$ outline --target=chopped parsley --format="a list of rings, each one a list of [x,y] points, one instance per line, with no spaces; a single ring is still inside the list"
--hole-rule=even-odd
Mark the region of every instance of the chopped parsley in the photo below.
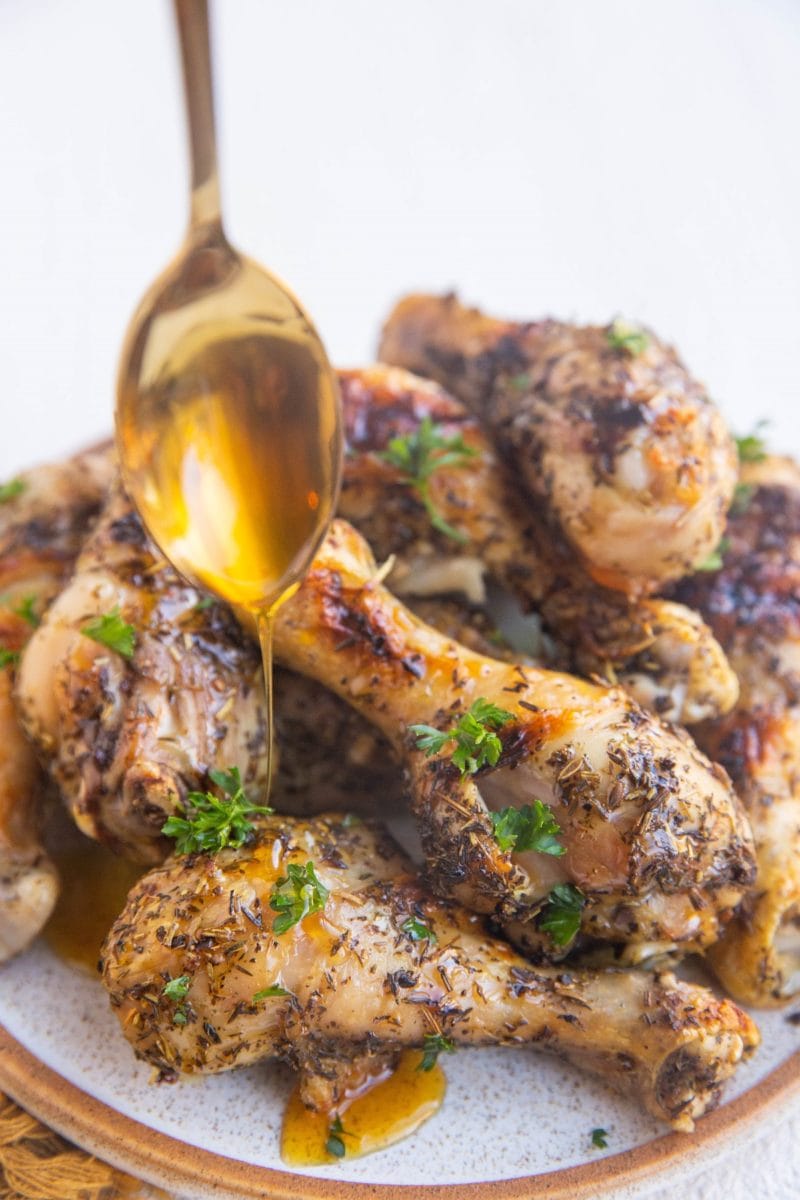
[[[35,628],[40,624],[40,618],[35,611],[34,607],[37,597],[34,595],[29,595],[24,597],[18,606],[13,610],[14,614],[25,620],[28,624]]]
[[[228,846],[238,848],[244,845],[255,828],[247,818],[253,814],[269,814],[273,809],[252,804],[244,791],[238,768],[232,767],[227,771],[211,770],[209,776],[225,795],[218,797],[209,792],[188,792],[185,805],[179,807],[177,814],[170,815],[160,831],[166,836],[174,839],[176,852],[182,854],[201,852],[213,854]]]
[[[425,508],[434,528],[456,542],[466,542],[466,537],[443,519],[431,499],[429,483],[431,476],[438,470],[445,467],[461,467],[477,455],[477,451],[465,443],[461,434],[445,437],[439,427],[426,415],[414,432],[390,439],[386,449],[378,455],[385,462],[399,471],[405,483],[415,492]]]
[[[600,1149],[604,1149],[608,1147],[608,1132],[602,1128],[596,1128],[591,1131],[591,1141],[593,1146]]]
[[[701,563],[697,564],[694,568],[696,572],[710,572],[722,569],[724,562],[724,557],[730,546],[730,541],[727,537],[723,537],[716,548]]]
[[[173,1014],[173,1024],[179,1026],[186,1026],[188,1019],[188,1015],[186,1009],[182,1007],[177,1008]]]
[[[271,985],[255,993],[253,997],[253,1003],[258,1003],[269,998],[286,997],[292,994],[279,985]]]
[[[421,941],[425,940],[433,942],[437,940],[434,932],[424,923],[420,920],[414,917],[410,917],[402,924],[401,929],[410,937],[412,941]]]
[[[330,892],[317,877],[313,863],[309,861],[303,866],[288,864],[286,876],[277,881],[270,898],[270,906],[278,915],[273,922],[273,930],[278,936],[300,922],[308,915],[323,910]]]
[[[216,599],[212,596],[204,596],[196,602],[194,607],[195,611],[205,611],[214,605]]]
[[[20,656],[20,652],[1,647],[0,648],[0,669],[4,669],[11,665],[15,665],[19,662]]]
[[[500,708],[484,698],[478,698],[451,729],[442,732],[428,725],[418,724],[408,727],[417,739],[417,747],[429,757],[439,752],[450,742],[456,742],[451,758],[463,776],[475,773],[483,767],[496,765],[502,752],[502,742],[495,732],[513,719],[513,714]]]
[[[345,1156],[346,1150],[343,1139],[348,1133],[343,1127],[341,1119],[337,1114],[329,1128],[328,1136],[325,1147],[327,1153],[336,1158],[341,1158]]]
[[[27,485],[22,479],[14,479],[6,483],[0,485],[0,504],[6,503],[18,496],[26,490]]]
[[[170,980],[162,990],[162,994],[168,999],[178,1002],[184,1000],[190,987],[191,979],[189,975],[183,975]]]
[[[578,888],[571,884],[556,884],[547,897],[547,906],[543,911],[538,927],[548,933],[553,943],[558,946],[565,946],[574,939],[580,927],[582,909],[585,903],[585,898]]]
[[[647,333],[642,329],[617,317],[607,330],[606,335],[608,344],[612,349],[626,352],[634,356],[641,354],[648,347],[650,339]]]
[[[763,419],[756,424],[755,429],[751,434],[734,438],[739,460],[743,463],[755,463],[763,461],[767,455],[766,444],[759,431],[765,428],[768,422]]]
[[[452,1040],[440,1033],[424,1035],[423,1055],[417,1069],[426,1072],[432,1070],[437,1061],[440,1054],[444,1052],[451,1053],[455,1051],[455,1045]]]
[[[127,659],[132,658],[136,642],[136,634],[133,626],[125,622],[121,617],[119,607],[115,606],[111,611],[95,619],[81,629],[81,633],[97,643],[104,645]]]
[[[533,851],[554,856],[562,856],[567,852],[556,836],[562,831],[549,807],[537,799],[530,804],[519,807],[507,807],[500,811],[491,813],[494,838],[501,850]]]

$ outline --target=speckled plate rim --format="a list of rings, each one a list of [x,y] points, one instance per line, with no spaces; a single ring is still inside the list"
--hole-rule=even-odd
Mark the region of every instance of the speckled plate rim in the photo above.
[[[43,1063],[0,1026],[0,1085],[13,1099],[46,1124],[85,1149],[150,1184],[191,1194],[199,1186],[203,1195],[278,1200],[365,1200],[369,1197],[407,1199],[411,1194],[431,1200],[590,1200],[610,1190],[642,1181],[668,1167],[691,1159],[700,1167],[744,1122],[748,1125],[800,1088],[800,1049],[751,1089],[704,1117],[694,1135],[668,1134],[636,1148],[583,1165],[509,1180],[428,1186],[343,1182],[255,1166],[174,1139],[122,1114],[72,1084]]]

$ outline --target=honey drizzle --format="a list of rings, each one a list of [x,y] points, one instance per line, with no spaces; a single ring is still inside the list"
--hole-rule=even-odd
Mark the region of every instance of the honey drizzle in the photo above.
[[[420,1070],[421,1052],[409,1050],[402,1053],[394,1071],[374,1076],[340,1107],[338,1114],[342,1125],[341,1141],[348,1159],[384,1149],[411,1134],[438,1111],[445,1094],[446,1078],[438,1063],[429,1071]],[[326,1165],[339,1161],[339,1157],[328,1152],[327,1146],[334,1114],[310,1111],[303,1104],[297,1087],[288,1100],[282,1129],[281,1156],[288,1165],[295,1167]]]

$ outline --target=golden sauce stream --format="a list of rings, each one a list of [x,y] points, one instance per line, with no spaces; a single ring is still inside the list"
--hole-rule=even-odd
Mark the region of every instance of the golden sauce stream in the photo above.
[[[342,1126],[341,1141],[345,1149],[345,1157],[352,1158],[384,1149],[414,1132],[438,1110],[444,1098],[447,1079],[438,1063],[428,1072],[418,1070],[422,1057],[420,1051],[403,1051],[395,1071],[377,1078],[342,1107],[339,1113]],[[281,1156],[288,1165],[297,1167],[322,1165],[338,1161],[338,1156],[329,1153],[326,1147],[331,1131],[331,1114],[308,1111],[296,1088],[287,1102],[281,1138]]]
[[[75,836],[65,848],[50,849],[58,868],[62,886],[57,905],[43,933],[44,938],[56,953],[67,962],[96,974],[101,946],[112,925],[123,909],[129,890],[144,871],[143,867],[127,862],[96,842]]]

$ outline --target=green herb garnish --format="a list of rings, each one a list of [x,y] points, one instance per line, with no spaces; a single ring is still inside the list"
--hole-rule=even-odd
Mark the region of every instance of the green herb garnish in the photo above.
[[[4,484],[0,485],[0,504],[4,504],[24,492],[28,486],[22,479],[14,479]]]
[[[136,642],[136,635],[134,627],[122,619],[117,605],[110,612],[95,619],[81,629],[81,633],[98,643],[102,644],[128,659],[132,658]]]
[[[461,434],[446,437],[430,417],[425,416],[415,431],[391,439],[386,449],[378,455],[384,461],[398,470],[407,484],[417,495],[423,504],[434,528],[457,542],[466,542],[466,536],[442,519],[431,498],[429,483],[431,476],[439,469],[450,466],[461,467],[477,455],[477,451],[465,443]]]
[[[273,931],[279,936],[301,921],[308,915],[323,909],[330,892],[317,877],[313,863],[309,861],[302,867],[296,864],[290,864],[287,868],[287,875],[276,882],[270,898],[270,907],[279,914],[273,922]]]
[[[188,1015],[186,1009],[182,1007],[178,1007],[173,1014],[172,1020],[174,1025],[185,1026],[188,1020]]]
[[[343,1140],[344,1136],[349,1136],[348,1132],[343,1128],[341,1118],[337,1115],[329,1127],[329,1132],[325,1147],[327,1153],[332,1156],[337,1158],[341,1158],[345,1156],[346,1150]]]
[[[453,1041],[440,1033],[424,1035],[423,1056],[417,1069],[426,1072],[432,1070],[437,1061],[439,1054],[444,1052],[451,1053],[455,1051],[455,1045]]]
[[[513,719],[513,714],[500,708],[484,698],[478,698],[451,729],[442,732],[429,725],[417,724],[408,727],[417,739],[417,747],[429,757],[441,751],[448,742],[456,742],[456,747],[451,757],[463,776],[473,774],[486,765],[495,766],[502,752],[502,742],[495,732]]]
[[[648,347],[650,339],[647,333],[639,327],[617,318],[606,331],[607,342],[612,349],[627,352],[633,356],[639,355]]]
[[[25,620],[28,624],[35,628],[40,624],[40,618],[35,611],[34,607],[37,597],[34,595],[29,595],[24,597],[18,606],[13,610],[14,614]]]
[[[0,648],[0,669],[4,669],[11,665],[15,665],[19,662],[20,656],[20,651],[13,651],[6,648]]]
[[[736,445],[738,456],[740,462],[756,463],[764,460],[767,455],[766,443],[760,435],[759,431],[765,428],[769,422],[761,420],[757,424],[753,433],[734,439]]]
[[[216,599],[212,596],[205,596],[198,600],[194,606],[194,611],[203,611],[207,610],[214,605]]]
[[[490,814],[493,827],[493,835],[500,849],[506,851],[514,849],[518,852],[530,850],[554,856],[562,856],[567,852],[556,836],[562,831],[549,807],[537,799],[530,804],[519,807],[508,807]]]
[[[547,932],[555,945],[564,946],[571,942],[578,932],[581,921],[581,912],[585,902],[585,898],[578,888],[571,884],[556,884],[547,897],[547,905],[539,921],[539,928]]]
[[[530,387],[532,382],[531,375],[525,371],[510,378],[509,381],[510,385],[516,390],[523,391]]]
[[[597,1148],[604,1149],[608,1147],[608,1142],[607,1140],[608,1134],[606,1130],[602,1128],[596,1128],[591,1131],[591,1137],[592,1145]]]
[[[257,992],[253,995],[253,1003],[258,1003],[269,998],[288,997],[291,993],[279,985],[272,985]]]
[[[247,818],[253,814],[271,814],[272,808],[251,804],[244,791],[238,768],[233,767],[226,771],[211,770],[208,775],[224,794],[221,798],[209,792],[188,792],[185,805],[179,807],[178,813],[170,816],[162,827],[161,832],[176,841],[176,853],[183,854],[202,852],[213,854],[228,846],[239,848],[244,844],[255,828]]]
[[[426,940],[432,942],[436,941],[436,935],[428,926],[418,919],[410,916],[402,925],[401,929],[410,937],[412,941],[421,941]]]
[[[694,568],[696,572],[710,572],[722,569],[724,562],[724,557],[730,547],[730,540],[726,537],[722,537],[717,547],[701,563],[697,564]]]
[[[186,996],[190,987],[191,979],[189,975],[183,975],[170,980],[162,990],[162,994],[168,999],[175,1001],[182,1001]]]

